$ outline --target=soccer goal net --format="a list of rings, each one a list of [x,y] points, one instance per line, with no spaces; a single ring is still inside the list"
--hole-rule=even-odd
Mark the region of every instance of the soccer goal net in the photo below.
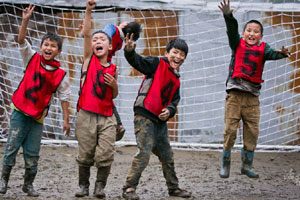
[[[142,24],[143,30],[137,44],[136,51],[143,56],[164,56],[165,47],[169,40],[179,37],[187,41],[189,48],[189,54],[180,69],[181,79],[180,93],[181,97],[176,116],[168,122],[170,140],[178,144],[203,144],[218,145],[222,144],[224,125],[225,87],[231,55],[231,51],[229,47],[223,15],[217,6],[219,1],[201,1],[197,4],[188,6],[176,0],[175,3],[162,3],[152,8],[148,1],[148,7],[131,4],[127,7],[123,7],[121,3],[114,6],[98,4],[92,15],[93,20],[92,25],[93,31],[100,30],[108,23],[117,25],[125,21],[135,21]],[[260,102],[261,113],[258,145],[291,145],[295,146],[300,144],[300,5],[298,0],[273,1],[231,1],[231,6],[235,8],[234,15],[238,20],[241,33],[244,24],[251,19],[256,19],[262,22],[264,29],[263,41],[268,42],[273,49],[280,49],[283,45],[289,49],[291,53],[290,58],[266,62],[263,75],[264,82],[261,89]],[[85,6],[84,1],[69,6],[63,3],[56,5],[48,1],[37,1],[36,7],[28,25],[27,39],[32,45],[35,51],[39,51],[41,37],[47,32],[55,32],[63,38],[63,49],[61,55],[57,58],[61,61],[62,67],[67,71],[72,91],[70,109],[71,137],[64,137],[62,130],[63,118],[59,100],[55,97],[48,115],[44,122],[44,130],[43,139],[48,140],[56,139],[64,141],[74,140],[74,131],[76,119],[76,106],[78,98],[80,72],[82,63],[83,51],[83,39],[78,26],[83,22]],[[0,81],[0,122],[0,138],[7,138],[12,109],[10,104],[12,95],[22,78],[25,67],[21,58],[16,41],[22,18],[22,9],[28,6],[31,1],[22,1],[0,0]],[[123,55],[123,50],[119,50],[111,61],[119,67],[119,95],[114,101],[126,131],[123,142],[135,142],[133,119],[133,105],[143,76],[129,65]],[[242,121],[237,134],[236,144],[242,144]]]

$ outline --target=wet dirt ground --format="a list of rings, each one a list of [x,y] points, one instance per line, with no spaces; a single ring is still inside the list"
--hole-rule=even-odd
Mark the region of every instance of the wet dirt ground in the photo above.
[[[241,162],[239,150],[232,153],[232,160],[231,173],[229,179],[221,179],[218,174],[221,162],[221,151],[198,151],[174,150],[175,164],[175,169],[180,182],[181,187],[192,192],[192,197],[189,199],[202,200],[228,199],[239,200],[263,200],[300,199],[300,152],[256,152],[254,162],[254,169],[260,175],[260,179],[250,179],[240,173]],[[80,199],[73,196],[78,188],[78,167],[75,160],[77,151],[76,147],[56,146],[42,146],[40,155],[39,168],[34,185],[40,194],[38,198],[27,197],[21,189],[23,183],[24,165],[22,150],[19,151],[16,166],[13,168],[9,183],[9,189],[5,195],[0,195],[0,199],[19,199],[23,200],[32,199]],[[148,166],[143,173],[138,187],[137,192],[141,199],[148,200],[176,200],[182,198],[169,197],[163,176],[160,164],[156,156],[152,155]],[[116,150],[115,158],[105,191],[106,191],[106,199],[113,200],[118,200],[122,199],[121,194],[123,185],[130,167],[133,157],[136,152],[136,146],[131,146],[127,147],[117,147]],[[96,168],[92,167],[90,180],[91,184],[90,189],[90,196],[81,199],[97,199],[92,196],[94,185],[96,172]],[[0,147],[0,155],[2,160],[5,144],[1,142]]]

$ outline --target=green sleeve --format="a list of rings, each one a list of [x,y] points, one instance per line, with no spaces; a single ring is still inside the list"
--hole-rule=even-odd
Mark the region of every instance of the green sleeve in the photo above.
[[[285,55],[275,51],[275,50],[271,48],[269,44],[266,43],[264,54],[264,60],[276,60],[281,59],[286,57]]]
[[[226,23],[227,33],[229,41],[229,45],[232,50],[235,51],[239,43],[241,38],[239,33],[238,30],[238,23],[237,21],[232,14],[228,14],[230,15],[224,15],[225,23]]]

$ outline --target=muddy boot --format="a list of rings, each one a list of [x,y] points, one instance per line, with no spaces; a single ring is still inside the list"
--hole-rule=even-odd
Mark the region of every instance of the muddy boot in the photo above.
[[[26,193],[27,193],[28,196],[37,197],[39,196],[39,193],[38,192],[34,190],[33,186],[33,182],[35,178],[36,174],[37,173],[32,173],[30,169],[26,169],[25,171],[24,180],[24,184],[22,188],[22,191]]]
[[[241,173],[246,175],[250,178],[259,178],[259,175],[255,173],[252,167],[254,155],[254,151],[250,151],[244,150],[242,147],[241,151],[242,165]]]
[[[169,190],[169,195],[172,196],[184,198],[189,198],[191,197],[191,193],[185,190],[178,188],[177,189]]]
[[[12,167],[11,166],[7,166],[3,165],[1,178],[0,187],[0,192],[1,194],[5,194],[7,190],[7,186],[8,184],[9,178],[11,171]]]
[[[96,181],[95,184],[94,192],[94,196],[98,198],[105,198],[105,194],[104,189],[106,185],[108,176],[109,176],[110,170],[111,167],[109,166],[105,167],[102,167],[98,168]]]
[[[87,167],[79,166],[79,187],[80,187],[79,191],[75,193],[76,198],[77,197],[80,197],[89,196],[89,188],[90,182],[89,184],[90,172],[90,167]]]
[[[230,174],[230,170],[231,158],[231,151],[229,150],[227,151],[223,149],[222,160],[222,165],[220,170],[220,174],[219,174],[221,178],[228,178]]]

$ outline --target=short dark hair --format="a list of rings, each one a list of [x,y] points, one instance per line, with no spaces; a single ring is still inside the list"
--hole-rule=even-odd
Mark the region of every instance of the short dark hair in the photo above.
[[[186,40],[180,39],[174,39],[172,40],[168,43],[166,47],[166,51],[169,53],[172,48],[175,48],[180,50],[184,52],[185,53],[185,57],[187,56],[188,52],[188,46],[186,42],[184,41]]]
[[[134,34],[133,37],[133,41],[135,41],[139,39],[140,35],[140,33],[142,29],[140,24],[136,22],[131,22],[127,24],[122,30],[124,34],[125,38],[128,32],[129,33],[129,37],[132,33]]]
[[[258,24],[259,25],[261,30],[261,34],[263,34],[263,25],[261,24],[262,23],[257,20],[252,20],[248,21],[245,25],[243,29],[244,32],[248,24],[253,23]]]
[[[96,34],[101,33],[105,34],[107,37],[109,41],[109,44],[112,44],[112,38],[105,32],[101,30],[93,32],[92,37]]]
[[[51,32],[47,32],[42,38],[41,41],[41,45],[42,47],[43,43],[46,39],[50,39],[52,41],[56,41],[58,45],[58,49],[61,50],[62,48],[62,43],[63,45],[61,37],[56,34]]]

